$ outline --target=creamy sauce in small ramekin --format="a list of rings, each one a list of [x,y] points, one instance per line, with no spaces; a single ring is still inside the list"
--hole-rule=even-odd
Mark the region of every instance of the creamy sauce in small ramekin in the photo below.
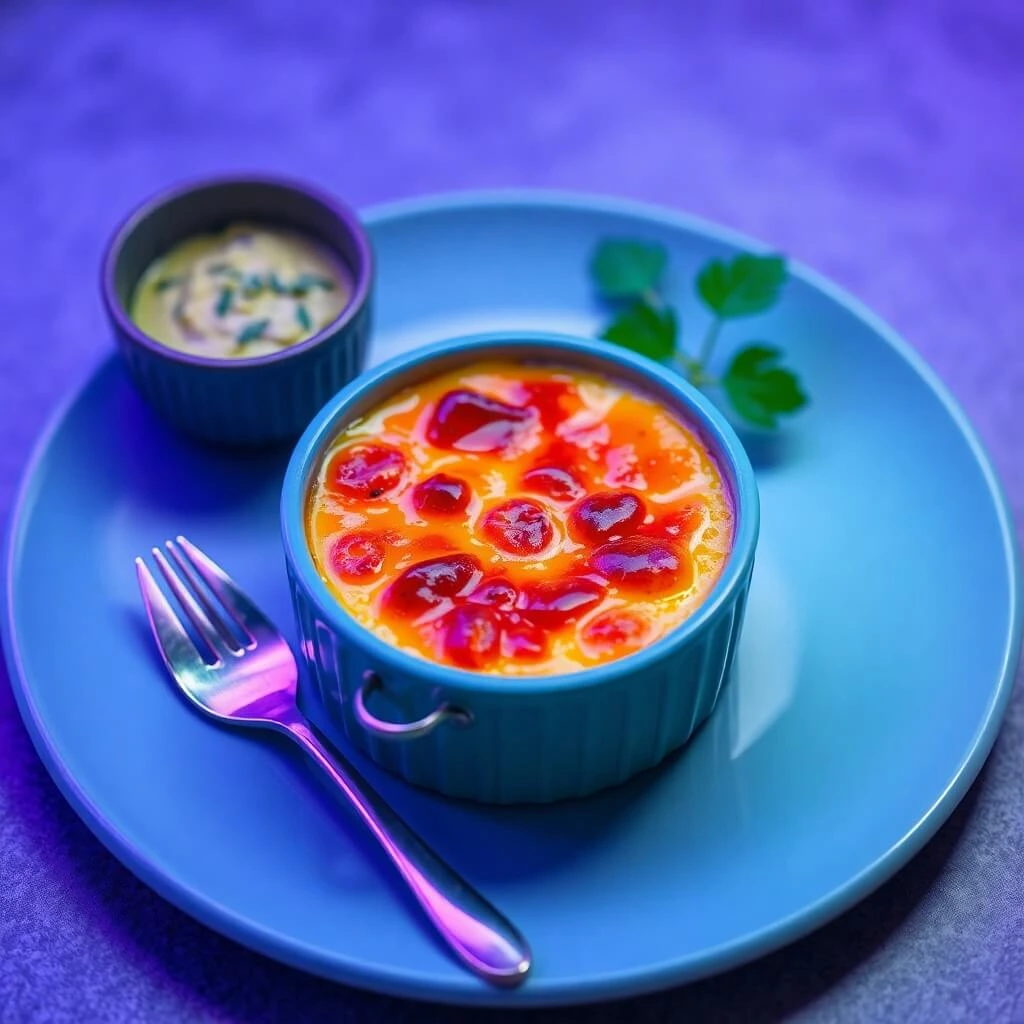
[[[217,358],[250,358],[278,352],[309,338],[336,319],[350,299],[353,291],[351,274],[327,248],[298,233],[278,228],[238,223],[217,234],[195,236],[180,243],[147,267],[131,299],[130,317],[142,331],[164,345],[191,354]]]

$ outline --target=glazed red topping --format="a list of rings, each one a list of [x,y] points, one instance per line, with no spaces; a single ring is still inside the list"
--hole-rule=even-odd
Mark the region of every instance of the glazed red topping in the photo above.
[[[483,519],[482,528],[484,534],[491,543],[507,553],[524,556],[541,552],[552,542],[554,529],[548,512],[537,502],[527,498],[516,498],[504,502],[490,509]]]
[[[703,509],[699,503],[694,503],[674,512],[668,514],[656,520],[643,532],[648,532],[653,536],[682,540],[689,538],[700,526],[703,520]]]
[[[489,606],[502,611],[509,611],[514,608],[518,595],[518,591],[510,581],[501,577],[484,578],[470,594],[467,599],[471,603]]]
[[[655,593],[685,584],[686,576],[692,576],[692,567],[688,557],[682,555],[669,543],[646,537],[633,537],[604,544],[593,552],[589,560],[590,566],[602,576],[623,589],[639,593]]]
[[[646,508],[641,498],[631,491],[597,492],[580,500],[571,511],[569,519],[569,529],[573,537],[582,542],[596,544],[635,533],[646,517]]]
[[[537,414],[529,409],[519,408],[469,389],[456,389],[446,393],[437,404],[427,426],[426,435],[431,444],[443,449],[454,449],[466,452],[498,452],[509,447],[521,431],[535,421]]]
[[[562,401],[572,389],[568,382],[553,380],[523,382],[523,390],[527,397],[527,404],[538,412],[543,427],[548,431],[553,431],[562,420],[565,412]]]
[[[330,491],[357,499],[372,500],[384,496],[401,484],[407,465],[406,459],[402,452],[394,448],[376,443],[359,443],[339,451],[331,460],[326,470],[325,486]]]
[[[353,583],[365,583],[380,573],[384,563],[385,553],[385,539],[382,535],[366,531],[357,531],[339,538],[334,544],[331,551],[331,567],[340,579]]]
[[[650,626],[646,619],[637,613],[628,610],[615,608],[598,614],[582,628],[581,637],[586,644],[597,651],[608,652],[626,648],[636,649],[643,644],[650,632]]]
[[[447,655],[455,664],[468,668],[479,668],[489,663],[499,654],[501,633],[498,615],[492,608],[476,605],[464,605],[454,609],[445,616],[444,648]]]
[[[429,477],[417,484],[413,490],[412,501],[416,510],[426,515],[450,516],[464,512],[473,496],[468,484],[460,478],[441,472]]]
[[[466,554],[452,554],[420,562],[408,568],[389,585],[383,597],[385,605],[396,614],[406,617],[416,617],[445,600],[453,598],[467,587],[480,570],[480,563],[474,556]]]
[[[542,628],[557,628],[579,618],[599,603],[604,595],[604,588],[593,580],[581,577],[568,577],[561,579],[538,582],[525,589],[520,602],[524,618]]]
[[[501,640],[501,649],[503,656],[525,661],[537,660],[546,656],[548,649],[547,637],[542,628],[526,621],[505,624]]]
[[[545,495],[557,501],[572,501],[581,497],[585,492],[584,486],[570,470],[553,465],[541,465],[528,470],[523,477],[523,485],[526,490]]]

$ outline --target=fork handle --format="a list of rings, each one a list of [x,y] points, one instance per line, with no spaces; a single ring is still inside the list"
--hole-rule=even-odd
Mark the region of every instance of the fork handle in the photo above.
[[[531,952],[525,939],[512,923],[429,848],[381,798],[351,764],[323,744],[305,719],[297,718],[287,724],[286,729],[343,794],[391,860],[438,931],[459,958],[475,973],[492,984],[508,987],[520,984],[531,967]]]

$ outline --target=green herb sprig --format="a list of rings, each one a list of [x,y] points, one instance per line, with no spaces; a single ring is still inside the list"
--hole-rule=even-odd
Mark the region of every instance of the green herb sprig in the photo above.
[[[712,314],[711,323],[695,354],[681,349],[680,322],[676,310],[665,301],[660,289],[668,260],[666,250],[660,245],[625,239],[607,239],[596,248],[590,264],[590,272],[601,296],[617,310],[601,333],[602,338],[662,362],[675,364],[691,383],[703,389],[720,388],[737,415],[751,425],[767,429],[777,428],[779,416],[790,415],[806,405],[808,400],[795,373],[779,364],[783,355],[777,347],[754,341],[736,351],[720,377],[714,377],[709,366],[724,322],[765,312],[777,302],[788,275],[783,257],[741,254],[728,261],[712,260],[699,269],[695,283],[699,297]]]

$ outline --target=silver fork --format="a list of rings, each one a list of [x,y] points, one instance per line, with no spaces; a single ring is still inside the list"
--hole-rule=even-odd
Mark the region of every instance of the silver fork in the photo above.
[[[324,747],[296,705],[298,667],[288,644],[265,615],[213,560],[182,536],[165,543],[174,565],[158,547],[152,549],[156,565],[208,651],[205,659],[141,557],[136,559],[137,574],[149,621],[165,664],[183,693],[203,712],[229,724],[267,727],[292,737],[332,780],[398,870],[434,926],[463,963],[489,983],[510,987],[522,982],[531,966],[531,953],[525,939],[505,917],[422,842],[345,759]],[[215,602],[196,580],[197,575],[216,598]]]

